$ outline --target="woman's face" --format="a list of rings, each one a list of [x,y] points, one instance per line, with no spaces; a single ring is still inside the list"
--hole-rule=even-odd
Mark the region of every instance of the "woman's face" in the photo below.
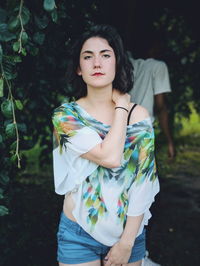
[[[116,58],[112,47],[108,44],[107,40],[99,37],[92,37],[85,41],[82,47],[80,54],[80,66],[78,67],[77,74],[82,76],[83,79],[86,84],[91,87],[98,88],[104,87],[112,85],[112,83],[115,77],[116,67]]]

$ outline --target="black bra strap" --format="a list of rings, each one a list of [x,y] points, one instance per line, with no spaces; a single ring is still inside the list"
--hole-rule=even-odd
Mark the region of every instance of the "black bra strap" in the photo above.
[[[127,125],[129,125],[131,114],[134,109],[137,105],[138,104],[134,104],[131,109],[128,115],[127,121]]]

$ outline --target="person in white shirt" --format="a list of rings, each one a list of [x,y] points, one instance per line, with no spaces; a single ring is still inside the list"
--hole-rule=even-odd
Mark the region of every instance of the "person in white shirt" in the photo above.
[[[130,90],[131,97],[134,101],[147,109],[151,117],[152,123],[154,122],[155,118],[155,112],[158,117],[160,126],[164,133],[167,141],[168,149],[168,155],[171,159],[175,157],[175,148],[171,132],[170,131],[168,113],[165,97],[165,94],[171,92],[171,88],[170,83],[168,69],[166,63],[162,61],[151,58],[143,59],[134,59],[129,52],[130,59],[133,65],[134,69],[134,85],[131,91]]]

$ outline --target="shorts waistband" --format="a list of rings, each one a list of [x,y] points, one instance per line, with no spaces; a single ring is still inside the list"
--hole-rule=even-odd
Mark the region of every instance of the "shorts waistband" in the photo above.
[[[72,231],[79,235],[80,235],[91,238],[91,235],[82,228],[78,223],[74,221],[69,219],[62,210],[61,215],[60,222],[64,224],[68,229],[70,231]]]
[[[76,234],[88,236],[88,233],[85,231],[84,230],[77,222],[71,220],[67,217],[63,211],[61,213],[60,222],[64,224],[68,229],[68,230],[78,233]]]
[[[66,226],[68,226],[72,227],[76,228],[78,228],[76,227],[80,225],[76,222],[68,218],[62,210],[61,215],[60,217],[62,221]]]

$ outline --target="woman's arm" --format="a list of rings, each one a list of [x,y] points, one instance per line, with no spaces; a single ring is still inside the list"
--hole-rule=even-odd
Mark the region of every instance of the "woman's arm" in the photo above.
[[[80,156],[86,159],[90,160],[98,164],[108,168],[112,168],[120,166],[122,156],[124,148],[126,133],[127,120],[128,112],[120,108],[115,110],[115,112],[112,125],[108,133],[102,143],[98,144],[92,149],[88,152]],[[127,94],[121,94],[118,90],[113,90],[113,100],[117,108],[117,106],[123,107],[129,110],[130,106],[130,96]]]
[[[107,261],[105,265],[107,266],[113,264],[118,264],[120,265],[127,264],[131,254],[134,243],[144,215],[142,214],[143,215],[133,217],[131,216],[127,216],[127,219],[125,228],[119,241],[111,248],[109,252],[105,258]]]
[[[121,245],[126,247],[132,249],[132,248],[134,244],[135,239],[140,227],[141,223],[143,219],[144,214],[141,214],[143,215],[132,217],[134,216],[127,216],[127,219],[125,228],[119,242],[121,243]]]
[[[127,216],[126,225],[120,239],[110,250],[105,259],[107,260],[105,265],[108,266],[113,264],[122,265],[126,265],[130,257],[134,243],[143,219],[146,208],[148,208],[152,202],[152,199],[154,195],[152,191],[153,187],[152,181],[148,180],[137,185],[136,186],[134,182],[131,187],[132,193],[129,197],[129,207],[128,212],[133,213]],[[150,135],[144,135],[144,142],[142,145],[140,142],[139,155],[139,169],[138,174],[139,176],[135,178],[135,180],[139,178],[141,174],[147,179],[151,179],[151,174],[153,178],[154,172],[150,174],[150,170],[153,171],[151,168],[152,166],[150,158],[152,145],[148,145],[151,140]],[[145,119],[145,118],[149,117],[148,112],[142,106],[137,106],[134,110],[132,114],[131,120],[131,124],[133,124]],[[141,205],[134,209],[132,211],[132,206],[136,205]],[[148,162],[148,158],[150,160],[147,166],[144,162]],[[143,170],[147,167],[148,168],[144,173],[143,174]],[[147,137],[148,141],[147,143],[145,139]],[[146,149],[144,151],[144,144]],[[147,170],[149,171],[146,173]]]

